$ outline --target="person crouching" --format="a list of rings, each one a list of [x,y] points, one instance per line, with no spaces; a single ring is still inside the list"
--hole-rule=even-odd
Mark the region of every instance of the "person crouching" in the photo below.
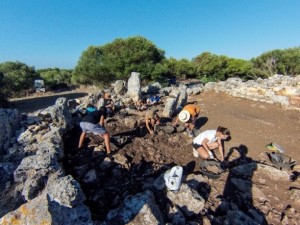
[[[201,158],[206,159],[214,159],[214,154],[213,156],[212,150],[218,149],[221,157],[221,161],[225,160],[224,159],[224,153],[223,144],[222,142],[230,137],[230,132],[227,128],[220,126],[215,130],[207,130],[201,133],[193,139],[192,148],[193,146],[193,154],[196,158],[200,155]]]

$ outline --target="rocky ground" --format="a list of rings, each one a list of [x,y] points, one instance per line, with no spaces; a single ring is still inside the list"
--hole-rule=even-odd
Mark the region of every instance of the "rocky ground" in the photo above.
[[[230,224],[290,224],[298,224],[300,220],[300,184],[297,171],[276,169],[266,156],[266,145],[272,142],[278,143],[285,148],[285,153],[299,164],[300,158],[298,153],[299,147],[300,123],[299,111],[293,110],[285,110],[279,106],[231,97],[225,94],[217,94],[213,92],[203,92],[188,98],[188,102],[196,101],[201,107],[201,118],[197,124],[198,132],[208,129],[214,129],[219,125],[229,128],[232,134],[231,140],[225,143],[225,153],[227,163],[223,165],[226,170],[216,179],[209,178],[201,173],[199,166],[200,160],[192,155],[191,144],[192,139],[181,133],[168,134],[161,131],[154,135],[147,134],[143,128],[144,113],[131,111],[127,116],[118,114],[107,120],[106,127],[113,137],[112,141],[116,146],[112,157],[107,157],[102,147],[102,140],[92,136],[86,141],[84,149],[78,151],[77,147],[80,130],[77,125],[64,136],[65,156],[62,163],[67,173],[72,175],[80,184],[87,198],[85,204],[89,206],[95,224],[99,223],[104,220],[109,224],[113,224],[116,219],[113,212],[118,210],[123,201],[129,201],[127,196],[136,194],[150,189],[154,196],[145,192],[147,199],[153,197],[162,214],[163,221],[175,224],[222,224],[226,222]],[[183,184],[180,192],[176,194],[166,190],[160,179],[164,172],[176,164],[184,168]],[[15,102],[15,107],[24,112],[29,112],[46,101],[41,98],[26,103],[26,99]],[[121,144],[116,141],[121,138],[127,138],[127,142]],[[157,105],[161,113],[164,105]],[[157,222],[160,213],[152,213],[157,217]],[[166,123],[171,121],[164,119]]]
[[[78,127],[68,134],[65,141],[68,154],[64,162],[69,173],[79,180],[86,195],[89,196],[86,204],[90,206],[94,220],[103,220],[109,211],[118,206],[126,196],[144,191],[148,183],[154,182],[163,172],[175,165],[183,166],[185,183],[196,177],[201,195],[205,198],[205,205],[201,213],[196,217],[190,216],[189,221],[202,222],[210,220],[214,224],[222,224],[224,212],[230,209],[241,209],[256,218],[256,221],[266,222],[270,224],[297,224],[300,219],[300,209],[299,194],[300,186],[299,179],[293,182],[289,178],[293,171],[280,171],[280,173],[264,168],[265,164],[273,166],[264,152],[270,152],[264,147],[274,141],[285,148],[285,154],[299,163],[300,159],[298,152],[299,148],[300,122],[299,111],[285,110],[278,106],[230,97],[224,94],[217,94],[213,92],[205,92],[187,99],[190,101],[197,101],[201,108],[201,119],[197,122],[198,132],[208,129],[214,129],[219,125],[229,128],[232,134],[231,140],[225,143],[225,154],[227,158],[227,170],[217,179],[210,179],[205,176],[201,176],[199,165],[200,160],[192,155],[191,144],[192,139],[182,133],[165,134],[162,130],[155,135],[148,134],[142,128],[143,113],[132,111],[130,118],[118,115],[107,120],[107,128],[113,137],[128,137],[128,142],[116,149],[112,157],[106,157],[102,147],[94,147],[101,145],[101,139],[92,136],[86,143],[86,148],[78,152],[76,148],[80,131]],[[160,192],[155,198],[161,209],[166,210],[166,192]],[[95,172],[95,179],[85,176],[87,171]],[[113,163],[120,168],[117,170],[109,163]],[[164,107],[158,104],[157,108],[161,111]],[[136,127],[135,120],[141,125]],[[300,175],[296,172],[296,176]]]

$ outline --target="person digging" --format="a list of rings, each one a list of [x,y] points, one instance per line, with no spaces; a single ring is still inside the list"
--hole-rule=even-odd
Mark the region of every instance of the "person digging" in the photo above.
[[[150,134],[154,134],[155,130],[155,127],[159,125],[160,125],[160,117],[157,112],[159,111],[156,109],[152,109],[154,110],[148,110],[146,113],[145,117],[145,121],[146,127]]]
[[[186,133],[187,133],[189,137],[194,137],[193,128],[194,130],[196,121],[199,117],[200,112],[200,108],[198,105],[194,104],[189,104],[185,106],[178,115],[178,116],[173,124],[174,128],[178,123],[179,121],[183,122],[185,127],[186,127]]]
[[[223,144],[222,142],[230,137],[230,132],[227,128],[220,126],[215,130],[208,130],[204,131],[194,138],[192,144],[193,150],[193,154],[195,157],[199,157],[199,156],[203,159],[214,159],[214,156],[212,152],[213,150],[218,149],[221,157],[220,161],[224,161],[224,153]]]
[[[101,107],[99,110],[95,110],[89,113],[87,113],[83,118],[81,123],[80,121],[80,126],[82,130],[79,141],[78,149],[80,149],[83,147],[83,143],[85,139],[87,133],[92,133],[96,135],[98,135],[104,139],[105,146],[106,148],[107,154],[110,154],[111,152],[110,140],[110,136],[108,132],[106,130],[104,126],[104,121],[106,117],[107,113],[107,109],[105,107]]]

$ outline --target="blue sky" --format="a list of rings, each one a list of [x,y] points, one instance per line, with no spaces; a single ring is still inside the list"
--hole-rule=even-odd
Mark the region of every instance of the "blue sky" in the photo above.
[[[224,55],[235,58],[250,59],[270,50],[291,48],[300,46],[300,0],[294,0],[144,0],[25,0],[0,0],[0,63],[7,61],[19,61],[38,69],[51,67],[66,68],[75,68],[82,52],[92,45],[100,46],[111,42],[117,38],[126,38],[139,35],[144,37],[151,41],[159,48],[166,52],[166,57],[183,58],[191,59],[206,51],[219,55]]]

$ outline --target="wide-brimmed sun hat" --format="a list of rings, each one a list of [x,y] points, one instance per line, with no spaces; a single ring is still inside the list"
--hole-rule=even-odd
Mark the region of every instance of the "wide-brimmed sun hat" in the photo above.
[[[183,122],[187,122],[190,118],[190,113],[186,110],[182,110],[179,114],[178,116],[180,121]]]

